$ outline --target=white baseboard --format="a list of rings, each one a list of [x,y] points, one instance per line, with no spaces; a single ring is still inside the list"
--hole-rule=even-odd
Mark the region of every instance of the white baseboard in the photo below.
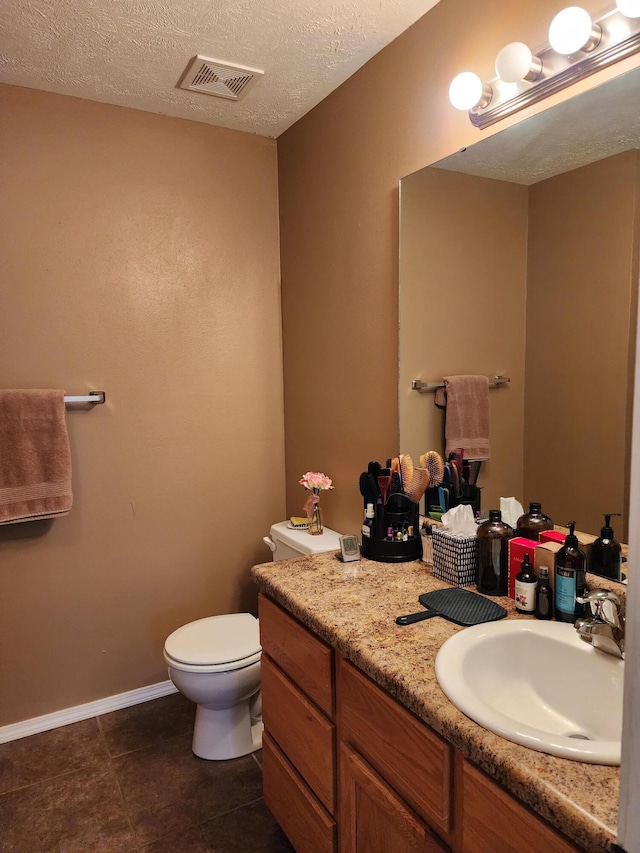
[[[49,730],[103,714],[145,702],[177,692],[177,688],[169,680],[140,688],[48,714],[0,727],[0,743],[4,743]]]

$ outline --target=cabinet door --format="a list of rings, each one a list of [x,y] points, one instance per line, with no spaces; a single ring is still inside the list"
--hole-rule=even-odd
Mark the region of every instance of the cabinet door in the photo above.
[[[341,659],[338,671],[338,712],[342,740],[348,741],[380,774],[415,812],[448,841],[451,828],[452,747],[354,667]]]
[[[544,821],[535,815],[494,782],[467,761],[457,756],[455,781],[457,804],[457,822],[460,839],[453,848],[460,853],[541,853],[579,853],[579,849],[565,839]]]
[[[442,853],[448,849],[432,834],[428,828],[357,752],[341,743],[340,752],[340,853]]]

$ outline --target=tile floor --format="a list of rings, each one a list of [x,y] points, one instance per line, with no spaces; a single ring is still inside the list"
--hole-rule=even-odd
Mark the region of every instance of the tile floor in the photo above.
[[[293,853],[293,849],[263,803],[260,753],[225,762],[208,762],[193,756],[190,746],[195,706],[178,693],[166,697],[5,744],[0,744],[0,853],[245,853]]]

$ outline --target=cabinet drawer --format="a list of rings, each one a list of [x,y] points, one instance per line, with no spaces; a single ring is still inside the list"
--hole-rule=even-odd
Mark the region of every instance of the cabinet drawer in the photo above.
[[[266,731],[263,736],[262,757],[263,761],[264,799],[266,804],[298,853],[336,853],[336,824],[317,801]]]
[[[341,738],[350,741],[402,798],[432,827],[448,840],[451,828],[452,768],[452,747],[350,664],[340,658],[338,668],[338,723],[341,727]]]
[[[470,763],[459,757],[456,768],[456,822],[461,824],[461,836],[460,853],[485,853],[489,850],[501,853],[579,853],[579,848],[567,841],[543,820],[535,815]]]
[[[275,604],[261,594],[259,598],[259,611],[261,644],[263,649],[313,702],[329,717],[334,717],[333,667],[333,652],[331,648],[312,634]]]
[[[263,717],[265,728],[328,811],[333,814],[335,799],[335,727],[295,686],[267,656],[262,657],[262,691]]]

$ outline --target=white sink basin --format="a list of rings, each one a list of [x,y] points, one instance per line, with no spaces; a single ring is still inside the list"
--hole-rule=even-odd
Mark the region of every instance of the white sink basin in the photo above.
[[[622,708],[624,661],[595,649],[580,639],[572,624],[513,619],[483,624],[464,629],[445,642],[437,655],[435,665],[437,679],[443,691],[455,706],[481,726],[509,740],[539,751],[570,759],[596,764],[619,765],[621,752]]]

